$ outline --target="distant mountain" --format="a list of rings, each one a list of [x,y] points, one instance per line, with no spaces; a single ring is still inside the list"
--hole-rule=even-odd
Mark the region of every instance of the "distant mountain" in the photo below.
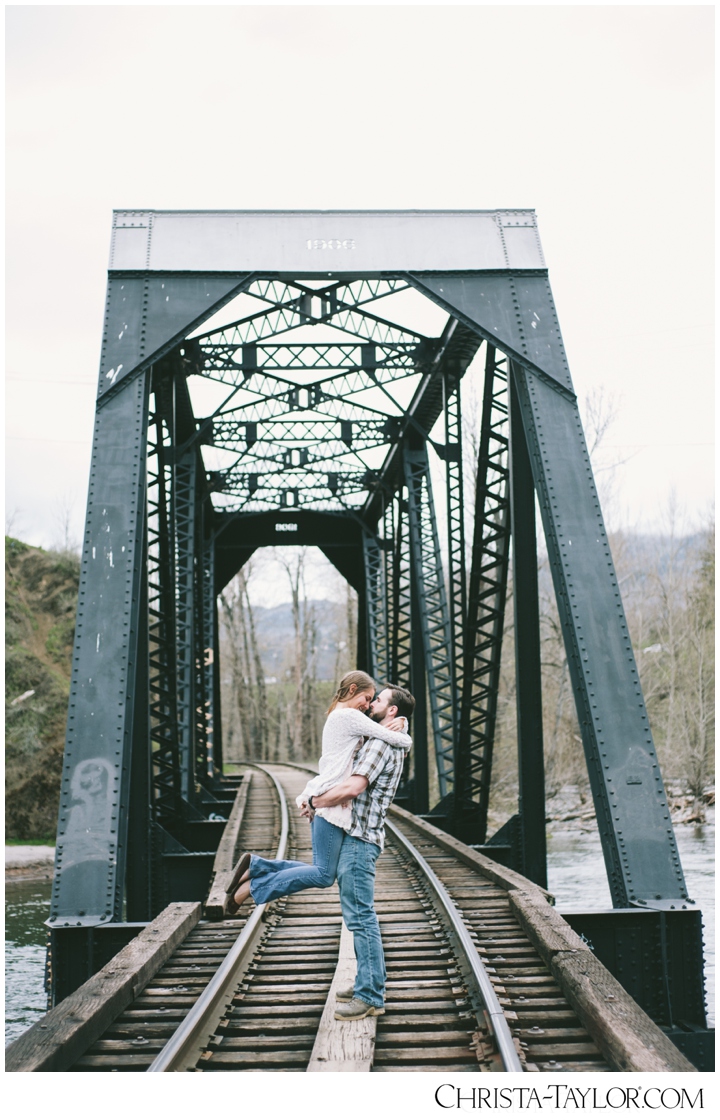
[[[670,540],[667,535],[620,532],[609,534],[611,551],[618,576],[628,581],[629,575],[646,581],[654,571],[662,578],[668,574],[672,562],[678,569],[688,562],[696,568],[699,564],[701,547],[706,539],[706,532],[696,532]],[[540,574],[539,579],[541,589],[548,591],[552,583],[547,553],[539,549]],[[631,583],[625,582],[622,588],[623,599],[627,599],[631,593]]]
[[[270,608],[253,607],[255,628],[263,666],[266,677],[280,680],[292,665],[295,636],[291,603],[282,603]],[[330,600],[308,600],[307,607],[314,614],[316,635],[316,675],[318,680],[330,680],[334,678],[338,652],[338,643],[346,639],[346,606]]]

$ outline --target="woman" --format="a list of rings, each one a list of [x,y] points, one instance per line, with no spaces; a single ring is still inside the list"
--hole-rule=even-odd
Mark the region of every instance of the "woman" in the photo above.
[[[269,860],[246,852],[236,865],[226,895],[225,910],[228,915],[234,915],[251,894],[257,905],[310,887],[328,888],[335,880],[341,845],[351,818],[351,808],[347,805],[317,810],[311,824],[313,864],[287,860]],[[374,722],[364,714],[375,696],[376,684],[367,673],[352,670],[343,677],[329,707],[323,731],[322,754],[319,763],[319,774],[311,779],[297,799],[299,805],[333,787],[350,775],[354,752],[362,737],[380,738],[395,748],[406,750],[411,746],[411,738],[403,732],[407,721],[402,717],[394,720],[386,727]]]

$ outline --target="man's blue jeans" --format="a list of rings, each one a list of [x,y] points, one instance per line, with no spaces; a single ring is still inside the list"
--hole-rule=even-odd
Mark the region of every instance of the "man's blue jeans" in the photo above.
[[[375,1007],[383,1007],[386,979],[385,963],[379,925],[374,905],[375,865],[381,849],[376,845],[345,834],[339,858],[337,873],[342,913],[346,926],[353,934],[357,971],[354,988],[354,996]]]
[[[249,871],[251,894],[257,905],[309,888],[327,888],[335,882],[339,856],[345,834],[344,830],[330,823],[321,817],[315,816],[311,825],[313,852],[313,864],[288,860],[268,860],[252,854]]]

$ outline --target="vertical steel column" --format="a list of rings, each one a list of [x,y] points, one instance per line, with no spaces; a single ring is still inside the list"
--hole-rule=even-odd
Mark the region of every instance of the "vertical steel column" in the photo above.
[[[413,718],[413,776],[411,784],[412,794],[410,808],[415,813],[429,813],[429,745],[426,643],[417,637],[418,633],[422,634],[426,626],[423,600],[419,586],[421,578],[418,565],[411,556],[410,565],[410,602],[411,624],[410,659],[409,672],[410,688],[416,702]]]
[[[194,639],[194,726],[195,780],[198,785],[209,788],[215,775],[212,757],[213,724],[212,713],[214,686],[213,662],[214,658],[214,541],[212,531],[212,505],[205,491],[203,462],[196,450],[195,526]]]
[[[459,837],[473,843],[484,843],[486,839],[490,784],[496,721],[507,583],[510,531],[509,496],[507,360],[492,347],[487,346],[483,401],[476,481],[472,555],[469,585],[460,727],[456,768],[456,818]]]
[[[121,919],[127,848],[129,786],[137,711],[135,692],[138,668],[146,486],[147,376],[141,375],[96,411],[86,523],[81,569],[64,764],[62,779],[50,926],[60,933],[65,926],[86,927]]]
[[[391,624],[392,616],[390,592],[392,577],[393,528],[392,523],[393,502],[389,501],[385,507],[379,528],[382,535],[378,540],[380,552],[380,580],[383,598],[382,623],[377,634],[377,663],[375,669],[379,683],[387,683],[392,681],[391,670],[391,657],[392,643]]]
[[[524,875],[543,887],[547,886],[545,802],[539,612],[535,515],[535,495],[531,467],[514,384],[510,383],[510,483],[513,554],[513,587],[515,651],[520,834]]]
[[[411,653],[412,610],[408,531],[408,509],[403,485],[385,511],[385,536],[391,548],[384,554],[387,577],[388,615],[390,622],[387,681],[410,689],[416,699],[416,708],[412,723],[413,749],[405,765],[402,782],[397,795],[409,810],[417,811],[414,789],[419,775],[424,791],[425,812],[428,804],[427,779],[427,724],[424,657],[421,668],[416,663],[414,674]],[[413,778],[408,777],[412,768]]]
[[[206,746],[207,775],[221,777],[223,772],[218,768],[215,754],[215,709],[216,705],[215,686],[216,616],[215,583],[215,550],[214,537],[208,531],[203,543],[202,558],[202,587],[203,657],[202,668],[204,684],[204,711]]]
[[[172,417],[171,388],[156,367],[153,371],[153,394],[154,408],[150,430],[152,437],[148,459],[148,545],[147,568],[149,629],[150,707],[152,754],[152,793],[154,820],[168,820],[180,811],[181,793],[176,701],[175,565],[170,511],[172,478],[170,436]]]
[[[411,642],[411,622],[410,564],[408,520],[408,504],[401,487],[394,504],[395,526],[394,547],[392,555],[392,598],[391,607],[392,629],[392,645],[390,675],[392,682],[404,686],[410,680],[411,660],[410,654]]]
[[[451,650],[451,628],[433,499],[427,451],[405,449],[404,459],[409,511],[410,555],[417,597],[418,614],[413,613],[413,630],[418,622],[424,652],[440,797],[445,797],[452,786],[454,774],[454,735],[455,721]]]
[[[194,658],[193,714],[194,718],[194,748],[195,756],[194,773],[196,786],[207,786],[209,781],[208,764],[208,731],[206,697],[206,680],[205,665],[207,657],[205,606],[205,583],[203,525],[205,512],[200,495],[200,486],[196,485],[194,589],[194,621],[193,634]],[[200,462],[197,476],[203,471]]]
[[[181,789],[183,798],[191,804],[195,798],[195,596],[196,492],[196,452],[193,447],[175,461],[173,475],[173,517],[175,552],[176,596],[177,715]]]
[[[213,605],[213,633],[214,637],[213,682],[213,705],[212,709],[213,723],[213,758],[215,770],[218,776],[223,776],[223,747],[222,724],[221,691],[219,638],[220,631],[217,598],[215,598]]]
[[[149,921],[154,915],[153,905],[152,844],[151,838],[152,814],[152,762],[150,726],[148,601],[147,570],[147,525],[143,542],[143,569],[138,616],[138,653],[134,700],[135,706],[130,784],[126,880],[125,894],[126,902],[126,921]]]
[[[687,900],[686,888],[618,585],[583,432],[577,403],[518,364],[515,368],[515,382],[540,505],[584,749],[614,907],[651,906],[663,900]]]
[[[384,570],[381,549],[377,538],[366,529],[362,529],[365,584],[365,597],[367,648],[367,672],[378,680],[379,675],[380,655],[379,648],[382,640],[387,640],[387,614],[384,581]]]
[[[467,611],[466,590],[462,437],[460,379],[457,370],[446,368],[443,373],[443,385],[445,424],[445,444],[444,453],[446,473],[448,551],[448,590],[451,627],[451,641],[454,730],[454,739],[457,744],[460,716],[460,700],[463,672],[464,632]]]

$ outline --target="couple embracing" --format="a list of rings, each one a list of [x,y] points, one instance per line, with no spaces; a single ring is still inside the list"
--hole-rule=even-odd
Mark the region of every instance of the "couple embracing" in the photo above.
[[[407,690],[390,684],[376,694],[376,682],[363,671],[351,671],[343,677],[329,707],[323,733],[319,774],[311,779],[297,799],[302,814],[311,821],[313,863],[266,859],[245,852],[236,866],[228,888],[224,911],[232,916],[251,895],[257,905],[306,889],[330,887],[337,877],[343,920],[353,935],[357,972],[353,988],[336,993],[339,1004],[334,1018],[352,1020],[383,1014],[386,973],[379,925],[374,906],[375,865],[384,845],[384,821],[402,775],[404,762],[413,742],[406,732],[416,701]]]

